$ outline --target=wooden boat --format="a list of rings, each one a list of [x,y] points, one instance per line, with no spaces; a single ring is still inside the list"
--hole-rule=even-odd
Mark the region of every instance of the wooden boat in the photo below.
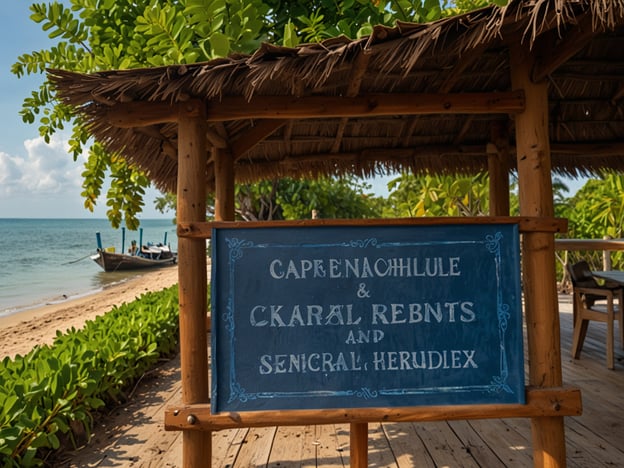
[[[169,247],[164,245],[150,245],[152,246],[143,247],[140,252],[134,255],[122,253],[116,253],[107,249],[98,248],[97,253],[90,257],[107,272],[133,270],[162,267],[174,265],[177,261],[177,254],[171,251]]]

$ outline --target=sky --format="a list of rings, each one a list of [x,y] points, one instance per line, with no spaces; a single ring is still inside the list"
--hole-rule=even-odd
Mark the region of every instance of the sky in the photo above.
[[[0,218],[106,218],[106,204],[103,198],[99,200],[93,214],[84,208],[81,193],[82,173],[83,167],[81,161],[75,162],[67,150],[68,133],[55,134],[48,145],[39,135],[36,123],[31,125],[23,123],[19,114],[23,100],[38,88],[43,79],[40,75],[18,78],[9,71],[20,55],[34,51],[49,48],[53,43],[35,22],[29,19],[31,0],[5,0],[3,7],[4,23],[0,31]],[[163,214],[154,209],[153,199],[161,194],[156,189],[149,189],[145,199],[145,206],[140,218],[171,218],[175,215],[171,212]],[[387,196],[387,181],[393,177],[380,177],[371,181],[375,194]],[[583,181],[567,180],[573,194],[581,186]]]
[[[39,135],[37,123],[31,125],[23,123],[19,114],[24,99],[37,89],[43,80],[42,75],[19,77],[10,72],[12,65],[21,54],[49,48],[53,43],[35,22],[29,19],[31,0],[3,0],[3,24],[0,30],[0,218],[106,218],[106,203],[104,199],[98,200],[97,207],[93,213],[84,208],[81,193],[83,164],[75,161],[67,151],[67,140],[69,133],[55,135],[47,145]],[[164,218],[174,218],[173,211],[163,214],[154,209],[153,199],[161,194],[156,189],[149,189],[141,219]]]

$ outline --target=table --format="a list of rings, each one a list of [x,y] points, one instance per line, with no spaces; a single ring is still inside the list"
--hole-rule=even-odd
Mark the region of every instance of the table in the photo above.
[[[597,278],[605,280],[609,282],[616,283],[624,286],[624,271],[618,270],[611,270],[607,271],[592,271],[592,275]]]

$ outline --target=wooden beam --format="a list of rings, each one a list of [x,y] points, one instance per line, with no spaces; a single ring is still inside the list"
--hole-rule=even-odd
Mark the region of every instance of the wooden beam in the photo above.
[[[519,113],[524,109],[524,97],[521,91],[507,92],[446,94],[375,94],[353,97],[331,96],[256,96],[249,100],[241,96],[224,96],[219,100],[209,101],[206,105],[206,119],[210,122],[260,118],[272,119],[351,117],[368,117],[384,115],[459,114]],[[116,104],[107,111],[106,119],[113,126],[123,128],[141,127],[160,123],[175,122],[178,116],[177,105],[166,102],[131,102]]]
[[[278,129],[287,123],[289,121],[284,119],[285,120],[264,120],[254,121],[254,125],[250,129],[243,132],[242,135],[231,143],[231,151],[233,159],[236,160],[244,156],[246,152],[268,137]]]
[[[385,115],[451,114],[466,113],[470,114],[509,113],[519,113],[524,109],[524,97],[521,91],[505,92],[448,94],[373,94],[354,97],[332,96],[307,96],[298,98],[289,96],[255,96],[250,100],[240,96],[225,96],[219,102],[213,101],[207,102],[207,117],[209,121],[220,120],[224,121],[251,118],[266,118],[270,119],[299,118],[364,117]]]
[[[393,218],[375,219],[325,219],[285,221],[239,221],[223,223],[217,222],[191,223],[178,223],[177,237],[201,238],[206,239],[211,238],[213,228],[241,228],[292,227],[345,226],[420,226],[443,225],[517,224],[519,232],[524,233],[536,232],[559,233],[567,231],[567,220],[562,218],[543,218],[498,216],[458,217],[448,217]]]
[[[228,144],[227,139],[223,138],[216,130],[209,128],[206,131],[206,136],[208,141],[212,147],[223,149],[228,148]]]
[[[147,102],[142,101],[138,102],[118,103],[110,107],[106,114],[106,118],[110,125],[121,128],[145,127],[151,125],[176,122],[178,118],[178,105],[167,102]]]
[[[610,251],[620,251],[624,250],[624,239],[555,239],[555,248],[558,250],[570,250],[568,251],[583,250]]]
[[[209,405],[191,405],[167,408],[165,414],[165,430],[219,430],[246,427],[289,426],[328,424],[378,422],[422,422],[446,420],[458,420],[500,418],[517,418],[541,416],[564,416],[581,415],[582,409],[580,389],[569,387],[543,389],[539,388],[526,388],[526,404],[498,404],[435,406],[381,408],[270,411],[228,412],[211,414]]]

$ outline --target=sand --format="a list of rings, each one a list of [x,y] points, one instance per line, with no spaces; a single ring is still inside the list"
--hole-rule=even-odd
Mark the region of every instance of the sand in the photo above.
[[[35,344],[50,344],[53,340],[57,330],[64,331],[72,327],[81,328],[85,322],[109,311],[113,306],[132,301],[144,292],[161,290],[177,283],[178,279],[178,270],[176,266],[149,271],[125,282],[108,287],[99,292],[60,302],[0,317],[0,357],[22,355],[29,352]]]

